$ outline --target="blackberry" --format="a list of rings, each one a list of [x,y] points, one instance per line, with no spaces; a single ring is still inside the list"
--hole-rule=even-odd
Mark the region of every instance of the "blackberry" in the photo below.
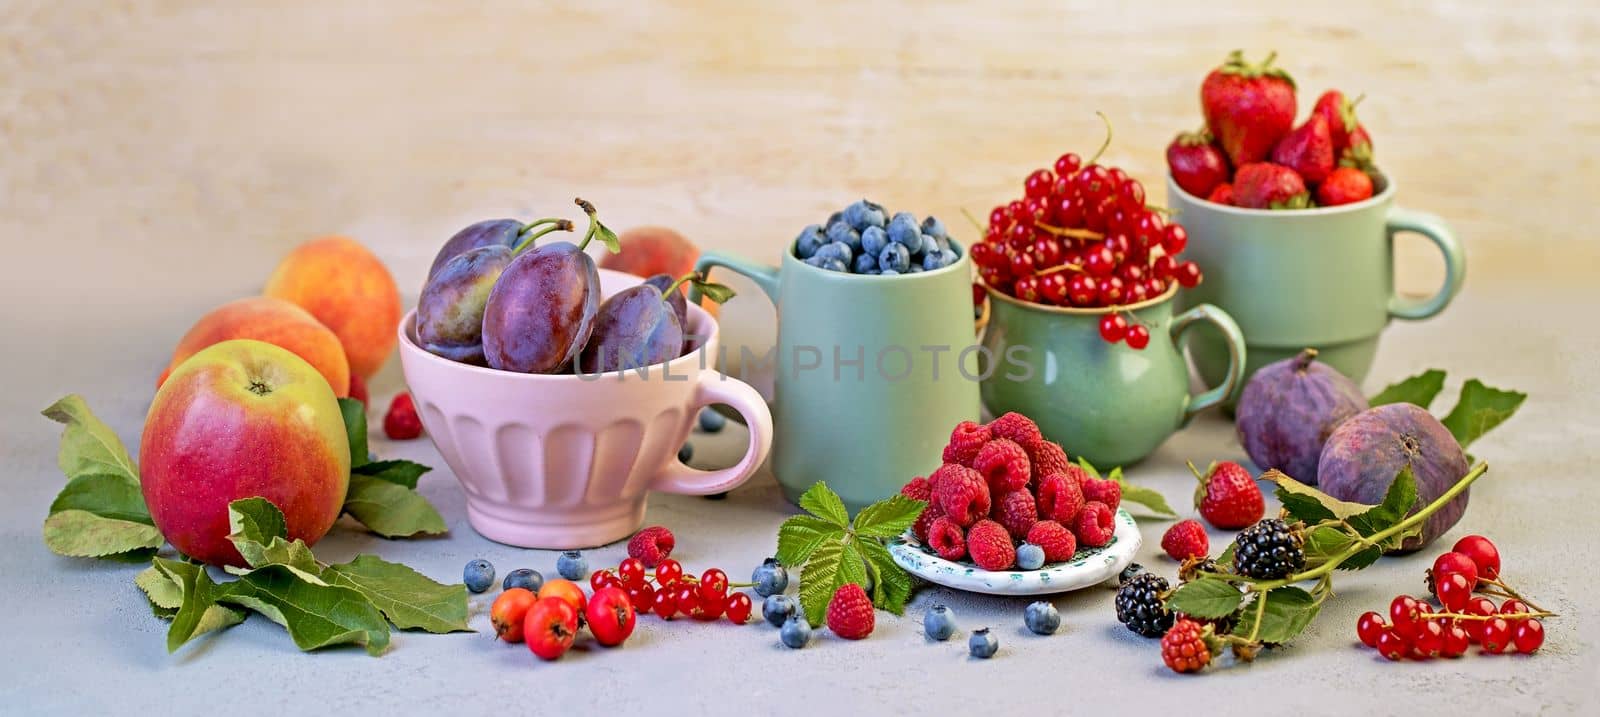
[[[1299,530],[1292,528],[1281,519],[1273,518],[1261,520],[1240,532],[1235,539],[1233,566],[1238,574],[1264,580],[1274,580],[1283,578],[1303,568],[1306,560],[1303,548],[1303,536]]]
[[[1171,587],[1166,579],[1152,573],[1147,572],[1130,579],[1119,588],[1115,600],[1117,619],[1132,631],[1146,637],[1160,637],[1174,624],[1173,614],[1166,608],[1163,595]]]

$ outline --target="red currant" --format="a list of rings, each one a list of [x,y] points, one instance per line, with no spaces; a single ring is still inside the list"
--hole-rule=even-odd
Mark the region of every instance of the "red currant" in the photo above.
[[[606,569],[602,569],[591,574],[590,580],[589,580],[592,590],[597,591],[614,583],[620,584],[615,574]]]
[[[1013,221],[1020,220],[1026,213],[1022,200],[1013,200],[1006,205],[1006,213]]]
[[[1120,313],[1108,313],[1102,317],[1099,323],[1099,332],[1103,340],[1109,343],[1116,343],[1124,339],[1128,331],[1127,323]]]
[[[1098,283],[1094,277],[1084,273],[1075,273],[1067,280],[1068,298],[1073,305],[1083,307],[1092,306],[1099,297]]]
[[[1011,225],[1006,234],[1005,242],[1006,246],[1015,251],[1020,251],[1026,248],[1031,244],[1034,237],[1033,227],[1029,224],[1018,222]]]
[[[1030,226],[1034,226],[1038,223],[1046,221],[1049,216],[1050,212],[1048,197],[1030,197],[1024,200],[1024,211],[1027,218],[1026,223]]]
[[[986,242],[982,242],[972,246],[969,250],[969,255],[973,263],[980,268],[990,266],[998,255],[1003,261],[1003,256],[994,245]]]
[[[703,572],[700,578],[700,595],[703,608],[706,603],[722,603],[727,595],[729,581],[725,572],[717,568],[710,568]]]
[[[1111,250],[1113,258],[1115,264],[1121,264],[1125,262],[1131,248],[1131,241],[1125,233],[1118,232],[1110,235],[1104,241],[1104,245]]]
[[[622,560],[617,569],[617,575],[625,588],[633,588],[645,584],[645,566],[641,560],[632,557]]]
[[[1114,190],[1128,180],[1128,176],[1125,171],[1118,167],[1108,167],[1107,172],[1107,178]]]
[[[1138,282],[1130,283],[1125,282],[1128,288],[1128,295],[1130,302],[1135,304],[1144,302],[1150,298],[1148,287],[1142,280]]]
[[[1484,626],[1481,642],[1484,651],[1491,654],[1500,654],[1509,646],[1512,638],[1512,628],[1506,620],[1497,617],[1487,620]]]
[[[1135,263],[1121,264],[1115,273],[1127,283],[1138,283],[1142,284],[1146,274],[1145,268]]]
[[[982,267],[979,271],[979,275],[985,285],[1005,293],[1012,293],[1012,286],[1008,270],[1000,267]]]
[[[1451,658],[1460,657],[1466,653],[1470,645],[1469,635],[1461,625],[1451,625],[1446,631],[1440,652],[1440,656]]]
[[[1159,244],[1164,234],[1162,221],[1157,213],[1146,210],[1138,216],[1134,223],[1133,232],[1139,243],[1147,247]]]
[[[1110,277],[1115,270],[1116,263],[1113,251],[1104,242],[1087,250],[1084,255],[1083,268],[1089,273],[1098,277]]]
[[[1435,584],[1435,592],[1443,608],[1450,612],[1458,612],[1465,608],[1472,595],[1472,588],[1466,577],[1459,573],[1448,573],[1440,580],[1436,575]]]
[[[676,581],[681,577],[683,573],[681,564],[677,560],[668,558],[659,562],[655,570],[655,577],[658,585],[664,586]]]
[[[1076,195],[1057,197],[1053,203],[1052,212],[1052,217],[1057,226],[1068,228],[1078,228],[1083,226],[1084,220],[1084,202]]]
[[[1516,650],[1525,654],[1532,653],[1539,649],[1544,640],[1544,631],[1541,621],[1537,619],[1527,619],[1515,628],[1513,636],[1513,642]]]
[[[1099,165],[1091,165],[1081,169],[1075,176],[1075,182],[1081,195],[1092,204],[1097,204],[1103,199],[1109,196],[1113,188],[1107,170]]]
[[[1416,633],[1421,614],[1421,604],[1411,596],[1405,595],[1395,596],[1390,605],[1389,613],[1394,632],[1409,641]]]
[[[744,624],[749,619],[752,609],[752,601],[746,593],[738,592],[728,596],[724,610],[724,614],[729,621],[738,624]]]
[[[1399,661],[1410,651],[1411,645],[1404,637],[1392,630],[1386,630],[1379,635],[1376,644],[1376,649],[1386,658],[1392,661]]]
[[[1062,257],[1062,248],[1060,242],[1053,237],[1046,236],[1036,239],[1031,248],[1031,253],[1035,267],[1053,267],[1059,264]]]
[[[1040,303],[1041,297],[1038,286],[1038,277],[1032,276],[1026,276],[1018,279],[1014,282],[1013,287],[1014,295],[1019,299],[1030,302]]]
[[[1024,182],[1025,196],[1032,198],[1042,198],[1050,194],[1056,177],[1047,169],[1038,169],[1028,175]]]
[[[1062,305],[1067,304],[1068,281],[1061,271],[1036,277],[1037,287],[1042,299],[1051,304]]]
[[[1170,224],[1165,227],[1161,243],[1164,252],[1169,255],[1175,256],[1183,252],[1187,246],[1188,238],[1186,230],[1179,224]]]
[[[1153,298],[1158,297],[1165,293],[1170,285],[1170,279],[1163,279],[1155,277],[1150,277],[1146,279],[1146,284],[1149,296]]]
[[[672,591],[677,611],[687,615],[692,614],[699,609],[699,586],[693,583],[678,582],[676,588]]]
[[[1175,277],[1177,264],[1176,259],[1169,255],[1163,255],[1154,259],[1151,265],[1150,269],[1153,276],[1162,279],[1170,279]]]
[[[1192,261],[1186,261],[1177,265],[1175,272],[1175,277],[1179,284],[1186,288],[1192,288],[1200,284],[1203,277],[1198,265]]]
[[[1004,228],[1010,224],[1010,216],[1005,205],[1001,205],[992,209],[989,218],[989,228],[992,230],[997,227]]]
[[[1500,607],[1498,611],[1499,615],[1510,615],[1530,612],[1530,608],[1523,601],[1515,599],[1508,599]],[[1509,618],[1505,618],[1513,628],[1528,618]]]
[[[1497,614],[1498,609],[1491,599],[1484,597],[1472,597],[1460,612],[1467,615],[1492,616]],[[1472,642],[1481,642],[1484,627],[1487,620],[1462,620],[1464,627]]]
[[[982,283],[974,282],[972,285],[972,295],[974,307],[981,306],[987,298],[987,290]]]
[[[1135,324],[1128,328],[1125,339],[1130,348],[1137,350],[1142,350],[1148,346],[1150,339],[1150,334],[1148,328],[1141,324]]]
[[[1117,193],[1119,204],[1127,211],[1131,212],[1143,210],[1145,205],[1146,195],[1144,188],[1141,183],[1136,180],[1129,179],[1118,186]]]
[[[1501,564],[1500,556],[1497,548],[1492,541],[1482,535],[1469,535],[1460,539],[1453,547],[1453,551],[1465,554],[1475,563],[1480,578],[1494,579],[1498,577]]]
[[[1128,296],[1126,284],[1117,276],[1108,276],[1100,281],[1100,298],[1103,305],[1110,306],[1125,304]]]
[[[1054,199],[1058,199],[1072,196],[1074,193],[1071,178],[1067,176],[1056,176],[1050,188],[1050,198]]]
[[[637,613],[649,612],[652,608],[656,597],[656,590],[647,583],[640,583],[639,585],[627,588],[628,595],[631,603]]]
[[[1359,617],[1356,625],[1358,637],[1364,645],[1375,648],[1382,633],[1387,630],[1387,626],[1380,615],[1376,612],[1368,611]]]
[[[1072,175],[1080,169],[1081,165],[1081,158],[1075,153],[1069,152],[1060,156],[1054,163],[1054,170],[1057,175],[1061,177],[1067,177]]]
[[[669,619],[677,613],[677,604],[675,596],[675,584],[670,584],[655,592],[652,602],[652,609],[655,614],[662,619]]]
[[[1445,631],[1437,621],[1428,620],[1419,623],[1413,641],[1413,645],[1419,655],[1426,657],[1436,657],[1443,647]]]
[[[1432,568],[1432,576],[1436,586],[1441,582],[1444,577],[1453,574],[1458,574],[1463,576],[1471,588],[1475,589],[1478,583],[1477,566],[1466,554],[1451,551],[1439,555],[1434,562]]]

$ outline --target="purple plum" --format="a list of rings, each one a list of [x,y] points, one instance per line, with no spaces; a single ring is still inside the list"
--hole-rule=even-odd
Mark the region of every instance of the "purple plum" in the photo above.
[[[526,237],[547,225],[554,225],[555,229],[572,231],[572,223],[566,219],[546,218],[525,224],[516,219],[496,219],[477,222],[462,229],[449,238],[436,254],[427,276],[430,280],[453,258],[474,249],[486,246],[502,246],[512,250],[523,244]]]
[[[1317,350],[1308,348],[1295,357],[1268,364],[1255,373],[1244,388],[1236,409],[1238,438],[1253,462],[1262,470],[1277,469],[1304,483],[1318,483],[1318,462],[1327,438],[1341,422],[1368,408],[1368,402],[1355,382],[1327,365],[1315,362]]]
[[[429,275],[418,301],[416,328],[419,341],[426,350],[449,359],[479,365],[486,363],[482,345],[482,320],[489,295],[503,272],[519,254],[531,247],[538,238],[553,231],[570,231],[572,226],[566,219],[532,224],[513,236],[519,240],[514,246],[492,243],[468,249],[450,258]],[[454,242],[463,236],[464,230],[449,241]],[[473,227],[501,222],[481,222]]]
[[[643,282],[647,285],[655,286],[663,295],[666,301],[676,315],[681,326],[687,329],[687,301],[682,291],[672,289],[679,282],[666,273],[659,273],[648,278]]]
[[[579,367],[583,372],[592,374],[647,366],[671,360],[681,354],[683,343],[682,324],[659,288],[650,284],[641,284],[622,291],[608,298],[601,306],[592,337],[579,358]]]
[[[1418,507],[1436,500],[1467,473],[1469,466],[1463,450],[1452,434],[1428,411],[1410,403],[1394,403],[1368,409],[1346,420],[1333,431],[1323,449],[1318,466],[1319,488],[1333,498],[1364,504],[1380,504],[1393,480],[1404,466],[1411,466],[1418,490]],[[1463,491],[1424,521],[1421,537],[1408,538],[1400,552],[1410,552],[1426,546],[1453,526],[1465,512],[1470,493]]]

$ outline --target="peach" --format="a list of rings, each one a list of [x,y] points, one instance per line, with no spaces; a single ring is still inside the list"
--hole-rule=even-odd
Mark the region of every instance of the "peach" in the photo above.
[[[355,240],[340,236],[328,236],[303,243],[286,256],[268,279],[264,294],[289,301],[302,307],[333,331],[341,342],[353,374],[369,378],[379,370],[395,348],[397,327],[402,311],[399,293],[391,274],[377,257]]]
[[[645,226],[628,229],[619,235],[621,251],[615,254],[603,253],[600,263],[600,267],[630,273],[647,278],[656,274],[666,274],[676,279],[693,271],[695,263],[700,254],[699,248],[681,234],[669,228],[656,226]],[[701,306],[715,315],[719,305],[707,299],[702,299]]]
[[[181,553],[213,565],[243,565],[242,557],[226,536],[230,533],[228,503],[259,495],[283,511],[288,537],[312,544],[324,536],[340,515],[348,487],[351,452],[337,398],[317,369],[292,352],[269,343],[250,339],[234,339],[208,346],[180,364],[156,393],[141,436],[140,479],[142,494],[158,530]]]
[[[226,303],[201,317],[180,340],[169,364],[158,380],[158,388],[163,384],[174,369],[194,354],[214,344],[231,339],[253,339],[267,342],[288,350],[311,364],[326,379],[336,396],[347,396],[352,384],[348,360],[338,337],[308,312],[296,305],[284,300],[270,297],[250,297]]]

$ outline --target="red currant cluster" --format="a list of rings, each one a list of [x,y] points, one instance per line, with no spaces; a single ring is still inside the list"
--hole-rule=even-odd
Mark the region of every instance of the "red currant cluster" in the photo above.
[[[716,568],[707,569],[697,578],[685,574],[678,560],[667,558],[658,563],[653,573],[647,571],[643,561],[630,557],[621,561],[615,571],[603,569],[590,576],[590,585],[595,591],[611,585],[626,590],[635,610],[641,614],[652,612],[662,619],[670,619],[679,614],[703,621],[713,621],[723,617],[735,624],[747,623],[754,605],[749,595],[743,592],[729,593],[730,588],[752,587],[745,583],[731,583],[723,570]]]
[[[1357,635],[1364,644],[1391,660],[1461,657],[1473,643],[1480,645],[1484,653],[1499,654],[1511,648],[1526,655],[1539,649],[1545,637],[1541,620],[1554,614],[1536,607],[1499,579],[1500,557],[1494,544],[1483,536],[1470,535],[1457,542],[1452,551],[1439,555],[1428,575],[1428,581],[1439,608],[1408,595],[1395,596],[1389,607],[1389,624],[1376,612],[1365,612],[1357,621]],[[1489,596],[1505,599],[1498,607]]]

